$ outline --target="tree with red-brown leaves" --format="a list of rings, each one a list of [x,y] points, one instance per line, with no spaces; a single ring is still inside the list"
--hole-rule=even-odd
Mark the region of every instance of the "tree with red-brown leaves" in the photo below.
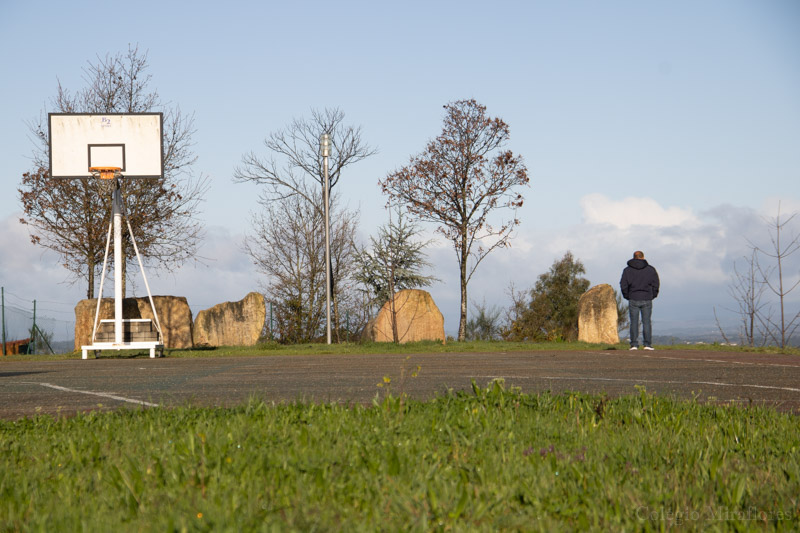
[[[137,113],[159,111],[164,113],[163,136],[164,177],[159,179],[122,180],[122,192],[125,199],[125,211],[134,233],[135,240],[143,260],[168,271],[193,258],[204,231],[197,218],[201,201],[208,187],[207,177],[195,174],[191,169],[197,158],[192,150],[193,117],[182,114],[179,107],[161,103],[158,93],[150,87],[147,55],[130,46],[126,54],[107,55],[84,69],[87,86],[73,93],[59,84],[56,95],[49,106],[51,111],[63,113]],[[46,112],[28,126],[36,143],[32,156],[33,168],[23,174],[17,193],[25,216],[19,221],[28,226],[32,243],[56,251],[65,268],[73,274],[75,281],[87,282],[87,298],[94,298],[96,275],[102,265],[111,213],[111,193],[96,179],[51,179],[49,175],[49,144]],[[136,259],[128,229],[123,228],[123,258],[119,265],[125,293],[126,265]]]
[[[422,154],[412,157],[408,165],[391,173],[380,183],[384,193],[390,196],[390,202],[405,205],[408,211],[421,220],[437,224],[437,231],[452,243],[457,256],[460,273],[460,291],[461,295],[458,340],[465,341],[467,318],[467,285],[482,260],[493,250],[508,246],[514,227],[519,224],[515,210],[523,205],[523,197],[518,188],[529,184],[527,170],[521,157],[504,148],[509,139],[509,127],[503,120],[486,116],[486,107],[473,100],[461,100],[444,105],[446,112],[442,133],[430,142]],[[489,217],[500,210],[510,215],[491,224]]]

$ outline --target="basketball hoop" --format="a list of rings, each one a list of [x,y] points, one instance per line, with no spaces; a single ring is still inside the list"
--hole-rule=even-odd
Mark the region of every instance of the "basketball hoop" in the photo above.
[[[82,358],[87,359],[89,351],[114,350],[149,349],[151,358],[155,358],[157,352],[163,357],[163,334],[129,218],[125,213],[125,199],[122,182],[134,179],[161,179],[164,175],[163,138],[162,133],[163,113],[114,113],[106,114],[66,113],[49,113],[49,175],[55,179],[81,179],[94,192],[111,197],[111,219],[109,223],[93,329],[90,344],[82,346]],[[138,261],[141,273],[148,296],[154,320],[126,319],[123,313],[123,282],[126,274],[121,267],[127,258],[123,253],[123,219],[127,219],[126,244],[129,238]],[[113,258],[114,278],[114,318],[110,321],[100,321],[100,313],[104,283],[109,261],[109,253],[112,236],[114,244]],[[151,326],[155,323],[155,339]]]
[[[104,180],[110,180],[115,178],[119,176],[120,167],[90,167],[89,170],[94,177]]]
[[[119,167],[90,167],[89,169],[93,177],[97,179],[98,181],[99,190],[104,194],[110,194],[115,190],[118,184],[117,178],[120,176],[119,171],[122,169]]]

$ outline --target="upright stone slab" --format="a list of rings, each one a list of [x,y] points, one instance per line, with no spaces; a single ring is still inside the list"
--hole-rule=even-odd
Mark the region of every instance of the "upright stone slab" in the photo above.
[[[397,292],[394,296],[399,343],[427,340],[444,341],[446,337],[444,331],[444,318],[430,294],[426,291],[414,289],[408,289]],[[387,302],[381,309],[376,318],[372,319],[365,328],[363,336],[367,339],[378,342],[393,342],[392,317],[391,302]]]
[[[590,343],[615,344],[619,343],[618,328],[618,315],[614,289],[609,284],[602,284],[591,288],[581,296],[578,306],[578,340]]]
[[[164,344],[166,348],[185,349],[192,348],[192,312],[185,297],[165,296],[153,296],[154,303],[160,320],[164,338]],[[142,319],[154,319],[148,298],[135,298]]]
[[[162,330],[164,346],[168,348],[179,349],[192,348],[192,314],[187,301],[185,297],[165,296],[152,296],[155,304]],[[80,350],[81,346],[91,344],[91,338],[97,305],[97,299],[88,299],[79,301],[75,308],[75,350]],[[124,298],[123,303],[123,319],[155,319],[147,296],[137,298]],[[99,319],[114,319],[114,298],[102,298]]]
[[[243,300],[236,302],[225,302],[208,309],[199,312],[194,323],[194,346],[208,345],[213,346],[251,346],[256,344],[263,331],[266,319],[266,309],[263,295],[256,292],[250,292]]]

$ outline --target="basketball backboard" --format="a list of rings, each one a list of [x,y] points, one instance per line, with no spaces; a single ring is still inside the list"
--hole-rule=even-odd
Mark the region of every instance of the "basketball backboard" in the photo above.
[[[49,113],[49,127],[50,176],[54,178],[83,178],[91,176],[90,167],[119,167],[121,178],[158,178],[163,176],[163,138],[162,133],[163,113],[100,114]]]

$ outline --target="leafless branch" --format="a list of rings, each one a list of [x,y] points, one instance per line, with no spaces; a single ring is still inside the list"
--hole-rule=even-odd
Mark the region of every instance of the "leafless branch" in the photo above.
[[[251,152],[244,155],[241,164],[234,169],[234,180],[238,182],[252,182],[263,185],[265,189],[260,198],[265,201],[282,200],[297,195],[321,209],[321,205],[315,203],[314,198],[324,182],[323,163],[319,147],[320,136],[325,133],[331,135],[333,148],[329,160],[329,184],[333,191],[345,168],[377,153],[375,149],[365,143],[360,127],[348,126],[344,124],[345,115],[340,109],[312,110],[311,120],[295,119],[287,128],[270,133],[263,143],[268,155],[264,157]]]

